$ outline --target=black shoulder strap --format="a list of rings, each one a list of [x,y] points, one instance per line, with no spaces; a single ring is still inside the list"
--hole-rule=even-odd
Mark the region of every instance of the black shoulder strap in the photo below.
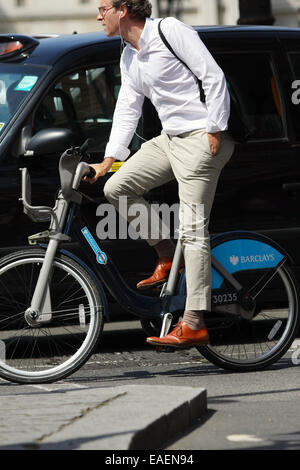
[[[194,76],[198,84],[200,93],[200,98],[201,102],[205,103],[205,93],[203,89],[202,82],[202,81],[198,79],[195,75],[183,60],[178,57],[164,35],[161,28],[161,26],[163,19],[159,21],[158,26],[158,31],[161,39],[165,45],[174,56],[191,72]]]

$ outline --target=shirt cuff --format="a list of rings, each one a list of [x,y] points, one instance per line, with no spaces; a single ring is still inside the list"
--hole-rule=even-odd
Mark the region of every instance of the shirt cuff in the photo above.
[[[217,121],[211,118],[207,119],[206,128],[206,132],[211,133],[215,133],[228,130],[228,127],[229,113],[221,113],[218,117]]]
[[[207,122],[206,127],[206,132],[209,133],[215,133],[228,130],[228,124],[218,124],[211,122]]]
[[[130,150],[126,147],[121,145],[117,145],[110,142],[109,142],[106,147],[104,158],[108,157],[112,157],[120,161],[125,161],[128,157],[130,154]]]

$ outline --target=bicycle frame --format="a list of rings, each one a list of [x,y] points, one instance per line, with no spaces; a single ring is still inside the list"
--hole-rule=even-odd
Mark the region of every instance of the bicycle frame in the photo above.
[[[47,247],[45,258],[29,311],[39,312],[43,315],[43,310],[49,314],[49,307],[47,291],[47,286],[53,260],[58,249],[60,241],[70,239],[78,241],[89,261],[93,273],[105,286],[122,308],[132,314],[145,319],[163,318],[167,314],[172,314],[177,311],[184,311],[186,296],[180,290],[176,296],[175,291],[181,255],[181,243],[178,241],[168,281],[163,287],[159,297],[142,295],[128,287],[121,274],[108,255],[101,250],[100,242],[96,241],[96,236],[81,216],[77,218],[78,204],[74,202],[70,204],[67,211],[64,203],[60,202],[57,207],[60,208],[55,212],[60,213],[59,220],[66,219],[63,233],[57,233],[51,238]],[[212,256],[212,267],[238,292],[242,292],[242,287],[236,280],[216,259]],[[240,308],[238,312],[233,311],[232,313],[240,313]],[[44,320],[42,315],[39,320]],[[77,261],[82,262],[78,257]]]
[[[94,275],[104,284],[110,293],[125,310],[141,318],[150,319],[161,318],[163,322],[161,336],[165,333],[172,320],[173,312],[184,310],[186,297],[181,287],[183,283],[181,278],[176,294],[178,271],[182,254],[180,240],[178,240],[170,274],[167,282],[163,287],[159,297],[148,296],[142,295],[128,287],[117,268],[106,253],[101,248],[95,235],[82,218],[80,211],[82,196],[76,191],[88,164],[79,162],[81,158],[80,153],[74,155],[74,150],[65,152],[60,161],[60,173],[62,188],[57,198],[54,208],[31,206],[29,193],[30,179],[26,169],[22,169],[22,199],[25,211],[35,220],[39,220],[39,214],[42,214],[44,220],[47,213],[51,214],[50,234],[44,260],[30,306],[25,315],[30,325],[51,321],[51,299],[48,286],[54,259],[62,241],[73,239],[78,241],[92,266]],[[254,313],[248,308],[242,308],[237,301],[238,297],[244,295],[243,287],[221,263],[212,254],[212,266],[221,278],[226,280],[237,295],[235,301],[229,306],[218,305],[214,310],[236,315],[241,315],[248,319]],[[265,239],[270,243],[275,244],[271,240]],[[281,261],[285,262],[286,258]]]
[[[173,277],[173,286],[171,286],[172,277],[169,277],[168,287],[160,297],[156,297],[143,295],[129,288],[117,268],[106,253],[104,253],[96,240],[96,237],[92,230],[82,221],[75,219],[66,233],[79,242],[92,267],[94,272],[110,293],[122,307],[129,312],[142,318],[153,319],[163,315],[168,312],[172,313],[176,311],[184,309],[185,300],[185,296],[174,296],[174,280],[176,284],[176,272],[177,274],[180,261],[180,256],[177,263],[174,258],[174,267],[172,271]],[[77,209],[73,208],[70,212],[70,216],[72,217],[71,213]]]

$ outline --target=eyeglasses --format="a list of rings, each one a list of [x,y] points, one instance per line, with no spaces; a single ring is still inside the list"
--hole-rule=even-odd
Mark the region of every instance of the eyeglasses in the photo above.
[[[99,12],[100,16],[104,18],[107,12],[108,11],[113,8],[114,8],[113,6],[108,8],[104,7],[98,7]]]

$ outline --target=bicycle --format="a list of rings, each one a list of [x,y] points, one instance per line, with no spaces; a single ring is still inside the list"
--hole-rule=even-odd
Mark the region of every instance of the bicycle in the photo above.
[[[34,221],[51,220],[48,231],[29,237],[30,241],[38,243],[40,247],[32,247],[6,256],[0,260],[0,376],[9,381],[28,384],[53,382],[65,378],[80,368],[92,354],[102,334],[104,320],[108,315],[108,307],[104,285],[122,307],[127,311],[141,318],[141,325],[148,334],[165,335],[173,323],[177,322],[185,306],[185,272],[178,274],[182,248],[178,240],[170,275],[159,296],[144,295],[128,287],[109,257],[102,249],[94,234],[82,218],[80,210],[83,195],[78,190],[82,178],[87,175],[91,176],[91,167],[81,159],[87,156],[87,142],[82,147],[71,148],[62,154],[59,165],[61,185],[54,207],[32,206],[30,177],[27,168],[22,168],[22,201],[25,213]],[[233,371],[256,371],[271,365],[285,354],[292,342],[299,327],[299,295],[296,281],[291,268],[292,261],[287,253],[274,241],[258,233],[244,231],[226,233],[213,237],[211,241],[212,263],[212,312],[205,318],[211,341],[211,345],[196,347],[202,355],[216,366]],[[77,240],[89,258],[88,264],[59,245],[72,239]]]

